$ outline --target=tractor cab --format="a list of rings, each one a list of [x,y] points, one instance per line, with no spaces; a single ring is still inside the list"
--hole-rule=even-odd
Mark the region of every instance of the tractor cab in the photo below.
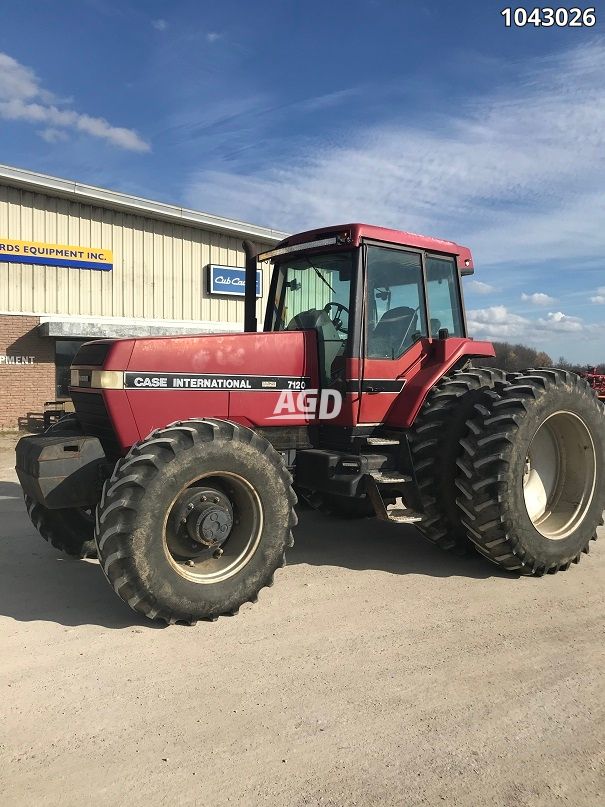
[[[312,330],[316,333],[320,382],[325,387],[339,389],[352,396],[345,409],[348,422],[382,423],[411,375],[434,360],[442,373],[442,354],[434,344],[448,340],[453,351],[466,339],[460,277],[473,272],[472,259],[468,249],[451,242],[360,224],[352,224],[304,233],[285,240],[272,251],[258,256],[261,261],[271,260],[274,267],[264,331]]]

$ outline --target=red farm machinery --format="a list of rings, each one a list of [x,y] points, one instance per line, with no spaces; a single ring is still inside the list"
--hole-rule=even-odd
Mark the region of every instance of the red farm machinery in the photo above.
[[[581,374],[595,391],[598,398],[605,403],[605,373],[598,373],[596,367],[591,370]]]

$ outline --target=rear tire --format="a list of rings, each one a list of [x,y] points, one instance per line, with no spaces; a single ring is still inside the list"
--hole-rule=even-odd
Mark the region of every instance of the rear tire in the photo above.
[[[264,438],[244,427],[221,420],[191,420],[163,428],[132,448],[126,457],[118,462],[110,479],[106,482],[98,509],[95,533],[102,570],[120,598],[138,613],[170,624],[177,622],[192,624],[199,619],[214,619],[221,615],[236,613],[245,601],[256,601],[259,590],[272,584],[274,572],[285,563],[285,549],[293,545],[291,529],[296,523],[296,497],[291,487],[292,479],[280,456]]]
[[[458,507],[469,538],[483,555],[502,568],[524,574],[540,575],[567,569],[572,561],[578,563],[583,553],[588,553],[590,541],[595,540],[605,507],[605,413],[586,381],[571,373],[557,369],[527,370],[517,375],[511,385],[489,394],[489,402],[476,406],[475,417],[469,422],[471,434],[463,443],[464,453],[458,464]]]
[[[79,508],[49,509],[24,494],[25,502],[28,514],[33,524],[42,537],[57,550],[74,557],[81,558],[97,558],[97,550],[93,535],[94,527],[94,518],[91,512]],[[67,436],[83,434],[75,414],[68,414],[47,429],[44,433],[58,436],[63,434]]]
[[[429,541],[445,550],[452,550],[461,554],[467,551],[469,547],[467,532],[461,521],[461,514],[456,505],[457,490],[455,486],[457,471],[456,462],[462,454],[461,442],[469,432],[467,422],[476,404],[484,399],[486,391],[506,382],[506,374],[498,369],[468,367],[443,378],[430,393],[409,434],[412,456],[423,514],[423,520],[415,525]]]

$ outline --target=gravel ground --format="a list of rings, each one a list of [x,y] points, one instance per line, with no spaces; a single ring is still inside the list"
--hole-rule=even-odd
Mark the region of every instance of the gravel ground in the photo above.
[[[568,572],[536,580],[507,577],[481,559],[449,557],[425,543],[413,528],[370,521],[346,522],[303,511],[289,563],[255,606],[245,605],[237,617],[186,627],[161,628],[137,617],[115,597],[95,562],[68,560],[45,544],[28,521],[12,466],[13,436],[0,436],[0,652],[0,789],[2,807],[33,805],[243,805],[335,805],[482,805],[600,807],[605,804],[605,646],[605,540]]]

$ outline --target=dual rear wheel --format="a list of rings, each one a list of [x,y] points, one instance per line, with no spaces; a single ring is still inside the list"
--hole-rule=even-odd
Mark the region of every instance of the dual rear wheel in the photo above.
[[[605,420],[603,408],[586,382],[574,374],[559,370],[527,370],[498,392],[489,392],[486,404],[477,406],[458,462],[457,503],[469,538],[480,553],[503,568],[525,574],[544,574],[566,569],[589,551],[590,542],[596,539],[605,506]]]
[[[543,574],[565,569],[588,552],[605,508],[605,412],[587,383],[575,374],[555,369],[530,370],[506,377],[489,371],[489,383],[481,386],[479,377],[487,371],[472,369],[447,378],[431,393],[414,429],[412,445],[425,516],[419,527],[425,536],[443,548],[462,550],[469,545],[502,568],[524,574]]]

